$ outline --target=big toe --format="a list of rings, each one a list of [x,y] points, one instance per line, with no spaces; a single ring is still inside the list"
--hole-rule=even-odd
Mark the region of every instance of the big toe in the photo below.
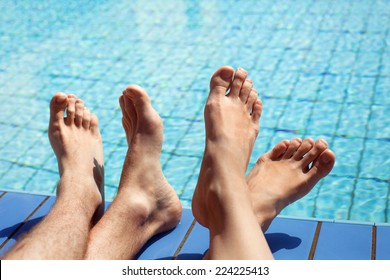
[[[130,85],[123,91],[124,95],[130,99],[134,104],[136,108],[145,109],[145,107],[146,107],[150,106],[151,102],[149,97],[146,91],[141,87],[137,85]]]
[[[135,85],[129,85],[124,92],[125,97],[127,97],[131,102],[136,112],[138,125],[138,129],[139,131],[143,130],[151,132],[154,130],[158,130],[158,131],[162,130],[162,121],[160,117],[157,113],[152,106],[150,98],[145,90],[139,86]]]
[[[329,174],[333,167],[336,159],[335,155],[331,150],[327,149],[321,153],[317,159],[313,162],[313,166],[309,172],[315,173],[316,176],[320,178],[324,177]]]
[[[234,69],[232,67],[228,66],[224,66],[220,68],[213,74],[213,75],[210,81],[210,95],[225,95],[228,90],[230,87],[234,73]]]
[[[57,121],[63,121],[64,119],[64,113],[67,106],[67,96],[63,93],[56,93],[52,98],[50,104],[50,121],[51,123]]]

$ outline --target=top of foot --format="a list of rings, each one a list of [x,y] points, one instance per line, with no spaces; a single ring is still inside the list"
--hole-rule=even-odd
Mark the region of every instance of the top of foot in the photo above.
[[[229,195],[236,192],[241,192],[246,193],[245,174],[252,150],[255,141],[259,131],[259,121],[262,110],[262,105],[261,101],[257,99],[258,95],[251,80],[247,79],[247,73],[244,69],[239,68],[235,71],[232,67],[224,66],[215,72],[210,81],[210,93],[204,110],[206,134],[206,146],[199,178],[192,202],[192,207],[194,215],[198,222],[207,227],[209,222],[210,213],[215,212],[215,207],[224,206],[208,200],[213,197],[212,192],[219,195]],[[228,182],[238,182],[245,186],[240,190],[239,188],[231,189]]]
[[[240,172],[245,172],[253,147],[254,143],[259,132],[259,121],[262,111],[262,105],[261,101],[257,99],[258,94],[251,80],[247,79],[247,73],[244,69],[238,68],[235,72],[231,67],[225,66],[217,70],[212,77],[210,83],[210,93],[205,108],[206,144],[212,145],[214,143],[220,148],[224,148],[230,151],[232,156],[240,164],[239,168]]]

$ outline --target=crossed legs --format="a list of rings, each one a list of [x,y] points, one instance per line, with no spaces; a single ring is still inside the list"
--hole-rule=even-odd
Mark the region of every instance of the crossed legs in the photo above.
[[[210,230],[210,248],[206,258],[215,259],[272,259],[272,255],[266,242],[263,234],[275,216],[286,206],[307,194],[319,180],[328,174],[332,168],[336,157],[327,147],[327,143],[323,140],[319,140],[315,143],[310,138],[303,140],[297,139],[283,141],[276,145],[273,150],[260,157],[256,164],[247,177],[244,176],[259,128],[259,120],[262,109],[262,104],[257,98],[257,94],[251,81],[246,78],[247,74],[245,70],[239,68],[236,72],[231,67],[222,67],[213,76],[210,83],[210,94],[205,108],[206,144],[202,165],[192,204],[193,213],[198,222]]]
[[[103,153],[97,118],[73,95],[57,94],[52,98],[49,137],[59,163],[60,180],[57,191],[57,200],[52,210],[43,221],[6,254],[5,258],[13,259],[83,259],[133,259],[140,249],[153,235],[171,229],[179,222],[182,210],[179,199],[163,175],[159,162],[163,136],[161,119],[153,108],[146,92],[138,86],[129,86],[119,99],[123,115],[123,126],[126,133],[128,148],[117,196],[103,217],[99,220],[93,218],[102,202],[100,191],[103,185]],[[335,158],[322,139],[314,143],[312,139],[283,141],[272,150],[261,157],[245,179],[245,173],[259,128],[259,120],[262,109],[261,101],[257,100],[257,93],[245,70],[222,67],[213,76],[210,83],[210,94],[205,108],[206,146],[200,174],[193,200],[193,212],[196,219],[210,230],[210,248],[208,257],[214,259],[271,259],[272,255],[263,234],[272,220],[285,206],[305,195],[319,180],[331,171]]]

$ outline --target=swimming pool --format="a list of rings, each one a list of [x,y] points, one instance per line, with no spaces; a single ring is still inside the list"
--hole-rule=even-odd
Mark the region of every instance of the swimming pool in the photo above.
[[[20,2],[5,0],[0,2],[0,141],[0,189],[49,194],[54,193],[58,178],[56,161],[47,137],[48,105],[53,92],[61,91],[77,94],[99,117],[104,146],[106,173],[106,198],[112,199],[115,195],[126,150],[126,138],[121,126],[121,113],[117,98],[127,84],[135,83],[145,87],[151,96],[153,105],[164,119],[165,135],[161,161],[165,175],[177,191],[184,206],[189,206],[196,183],[204,147],[203,107],[208,93],[209,78],[220,65],[240,66],[247,69],[264,103],[261,130],[249,167],[253,166],[257,158],[282,139],[297,137],[325,138],[337,156],[336,165],[330,175],[319,183],[309,195],[284,210],[283,215],[378,222],[389,222],[390,216],[390,37],[390,1],[356,1],[350,0],[316,1],[312,0],[292,1],[283,0],[247,1],[103,1],[26,1]]]

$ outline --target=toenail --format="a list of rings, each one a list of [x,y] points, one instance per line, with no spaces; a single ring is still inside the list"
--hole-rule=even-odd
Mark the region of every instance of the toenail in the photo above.
[[[323,145],[327,145],[327,144],[326,140],[322,139],[319,139],[320,143],[325,144]]]
[[[239,67],[238,69],[237,67],[236,73],[240,72],[244,74],[245,76],[247,73],[248,72],[244,69]]]
[[[303,140],[306,141],[313,145],[315,144],[315,141],[311,138],[310,137]]]
[[[321,158],[321,159],[324,164],[328,164],[331,160],[331,158],[326,154],[324,154]]]
[[[220,73],[220,77],[223,78],[221,79],[227,82],[231,82],[233,74],[232,72],[228,71],[223,71]]]
[[[327,142],[325,140],[321,139],[320,138],[316,144],[317,148],[320,149],[325,149],[327,146]]]

